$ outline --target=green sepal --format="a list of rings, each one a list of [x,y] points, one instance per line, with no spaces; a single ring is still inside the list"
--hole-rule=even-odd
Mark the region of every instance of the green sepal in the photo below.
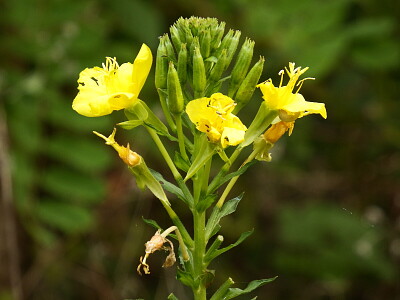
[[[185,172],[189,172],[188,171],[190,167],[190,166],[189,162],[185,160],[179,152],[175,151],[174,160],[174,164],[175,162],[176,167]]]
[[[255,139],[259,137],[267,128],[278,115],[277,111],[270,110],[266,104],[264,100],[260,106],[258,111],[254,119],[246,132],[244,137],[244,141],[238,146],[243,148],[253,143]]]
[[[212,205],[212,203],[214,203],[217,198],[217,195],[215,194],[209,194],[205,197],[200,199],[196,206],[196,210],[200,213],[204,212],[204,211]]]
[[[211,253],[206,257],[205,258],[205,262],[208,263],[210,262],[218,256],[231,249],[239,245],[240,244],[248,237],[253,233],[254,229],[251,230],[243,233],[242,233],[239,238],[235,243],[229,245],[229,246],[219,249],[218,249]]]
[[[130,121],[135,120],[139,120],[143,121],[143,125],[155,130],[157,134],[165,136],[172,140],[176,140],[177,139],[170,135],[168,129],[164,124],[152,111],[143,100],[139,100],[136,104],[126,109],[125,110],[125,115]]]
[[[167,300],[179,300],[172,292],[167,298]]]
[[[126,130],[131,130],[135,128],[144,124],[143,120],[130,120],[116,124]]]
[[[204,273],[201,277],[201,282],[202,280],[203,285],[207,286],[211,285],[210,284],[213,280],[215,276],[215,270],[210,270],[206,269]]]
[[[227,300],[232,299],[239,296],[250,293],[251,292],[263,285],[269,283],[273,281],[278,277],[276,275],[276,277],[265,279],[251,281],[244,290],[237,288],[229,288],[227,292],[222,299]]]
[[[198,170],[206,164],[212,157],[216,152],[218,148],[218,144],[208,142],[208,141],[205,136],[206,135],[202,135],[203,140],[201,142],[198,151],[195,151],[198,149],[193,149],[196,154],[184,180],[185,181],[186,181],[196,174]]]
[[[232,213],[236,210],[238,204],[242,198],[244,193],[242,193],[242,194],[224,203],[224,205],[220,208],[216,206],[214,208],[207,223],[205,235],[206,235],[206,240],[210,240],[208,239],[219,231],[220,227],[219,223],[221,219],[222,218]]]

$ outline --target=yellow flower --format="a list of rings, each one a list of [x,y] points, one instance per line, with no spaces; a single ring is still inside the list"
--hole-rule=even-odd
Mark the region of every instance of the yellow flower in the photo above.
[[[279,111],[279,116],[282,121],[290,122],[309,114],[320,114],[323,118],[327,118],[327,114],[324,103],[310,102],[306,101],[302,95],[298,93],[304,81],[308,79],[315,79],[313,78],[304,78],[297,83],[300,76],[306,72],[308,68],[295,67],[295,63],[289,63],[289,69],[285,68],[286,72],[289,77],[289,81],[286,86],[282,86],[283,81],[284,71],[280,70],[281,79],[279,87],[275,87],[270,79],[256,86],[261,89],[263,96],[269,109]],[[297,90],[293,93],[295,86],[298,86]]]
[[[187,105],[186,111],[190,119],[196,126],[199,131],[206,133],[209,140],[214,143],[220,142],[223,148],[229,145],[236,146],[244,140],[244,134],[247,129],[245,125],[243,125],[239,118],[232,113],[233,110],[236,104],[231,98],[220,93],[215,93],[209,98],[204,97],[190,101]]]
[[[106,63],[101,67],[87,68],[81,72],[78,81],[78,87],[79,91],[71,107],[80,114],[89,117],[96,117],[110,114],[115,110],[120,110],[129,107],[136,101],[148,75],[152,64],[152,55],[151,51],[147,45],[143,44],[133,64],[131,63],[125,63],[119,66],[115,58],[106,57]]]

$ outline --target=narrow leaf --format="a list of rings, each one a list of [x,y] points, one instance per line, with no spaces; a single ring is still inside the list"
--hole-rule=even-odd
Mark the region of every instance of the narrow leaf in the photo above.
[[[160,229],[160,230],[162,229],[158,223],[154,220],[150,219],[145,219],[147,218],[142,217],[142,220],[147,224],[155,228],[156,229]]]
[[[271,278],[267,279],[255,280],[250,282],[247,287],[243,290],[238,288],[230,288],[227,293],[224,297],[223,299],[226,300],[228,300],[251,292],[261,286],[267,283],[274,281],[277,277],[278,276]]]
[[[199,149],[194,149],[196,155],[190,168],[189,169],[185,178],[185,181],[189,179],[196,174],[199,169],[205,165],[208,161],[215,153],[217,149],[217,144],[211,143],[204,137],[200,145]]]
[[[242,198],[243,196],[243,192],[242,194],[228,201],[220,208],[216,206],[215,206],[209,219],[206,226],[206,239],[208,240],[212,235],[216,233],[214,228],[218,227],[219,223],[221,219],[222,218],[232,213],[236,210],[238,204]]]
[[[251,230],[243,233],[242,233],[239,238],[236,242],[228,246],[221,249],[219,249],[210,254],[210,255],[211,256],[207,257],[207,261],[209,262],[221,254],[237,246],[242,243],[245,239],[253,233],[254,229]]]
[[[191,274],[190,273],[179,268],[177,268],[177,275],[176,275],[178,280],[180,281],[185,285],[190,287],[194,287],[195,286],[195,282]]]
[[[130,120],[116,124],[122,127],[123,129],[130,130],[135,128],[141,125],[143,125],[143,120]]]
[[[197,211],[201,213],[205,211],[208,207],[210,207],[212,203],[216,200],[217,196],[216,194],[210,194],[205,197],[204,197],[197,203],[196,207]]]
[[[186,203],[187,203],[187,201],[181,189],[177,186],[171,183],[165,179],[163,177],[161,174],[154,170],[150,169],[150,170],[153,175],[162,185],[165,190],[173,194],[174,194],[180,199]]]

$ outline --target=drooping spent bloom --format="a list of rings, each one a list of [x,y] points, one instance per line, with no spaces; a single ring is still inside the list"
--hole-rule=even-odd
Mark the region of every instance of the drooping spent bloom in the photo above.
[[[89,117],[96,117],[110,114],[115,110],[120,110],[128,107],[135,103],[150,71],[152,60],[152,55],[151,51],[147,45],[143,44],[138,54],[133,63],[125,63],[119,66],[115,58],[106,57],[106,63],[101,67],[87,68],[80,73],[78,81],[78,87],[79,91],[72,104],[72,108],[80,114]]]
[[[238,117],[231,113],[232,112],[236,104],[231,98],[220,93],[215,93],[209,98],[205,97],[193,100],[188,103],[186,107],[186,111],[190,119],[196,126],[199,131],[206,133],[210,142],[216,143],[220,142],[223,148],[229,145],[234,146],[240,144],[244,139],[244,135],[247,128]]]
[[[294,125],[294,121],[291,122],[287,122],[281,121],[279,122],[274,124],[263,134],[263,138],[268,142],[272,144],[276,143],[287,131],[289,131],[289,135],[291,135]]]
[[[289,68],[280,71],[281,79],[279,86],[275,87],[270,79],[256,86],[262,90],[263,97],[269,109],[279,111],[280,120],[287,122],[295,121],[298,118],[300,118],[309,114],[320,114],[323,118],[327,118],[327,114],[324,103],[310,102],[306,101],[299,91],[304,81],[308,79],[315,79],[313,78],[305,78],[297,82],[300,76],[308,70],[308,67],[304,68],[299,67],[295,68],[295,63],[289,63]],[[286,86],[282,86],[285,70],[289,77],[289,81]],[[293,93],[294,87],[298,87],[296,91]]]

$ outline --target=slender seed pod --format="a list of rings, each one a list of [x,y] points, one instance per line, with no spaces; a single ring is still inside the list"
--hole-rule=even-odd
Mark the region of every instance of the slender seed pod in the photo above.
[[[175,115],[178,115],[182,113],[184,108],[184,100],[181,85],[179,81],[178,74],[174,66],[173,62],[170,62],[169,65],[167,85],[168,87],[168,106],[171,113]]]
[[[235,113],[248,103],[251,98],[253,94],[257,84],[261,76],[265,60],[264,57],[260,57],[259,61],[255,64],[249,72],[240,86],[236,94],[235,100],[238,104],[234,111]]]
[[[187,69],[188,55],[185,43],[182,43],[181,46],[178,56],[178,62],[177,69],[178,75],[181,85],[183,85],[186,83],[187,79]]]
[[[157,52],[156,60],[155,75],[155,85],[157,89],[166,89],[167,87],[167,79],[168,67],[167,50],[164,43],[164,40],[161,36]]]
[[[206,78],[204,62],[200,52],[200,50],[197,46],[194,50],[193,57],[193,84],[194,94],[195,98],[199,98],[202,97],[205,89],[206,83]]]
[[[247,38],[243,44],[241,49],[237,57],[236,62],[231,74],[231,79],[228,93],[229,97],[233,97],[234,94],[245,77],[248,71],[253,56],[254,42]]]

